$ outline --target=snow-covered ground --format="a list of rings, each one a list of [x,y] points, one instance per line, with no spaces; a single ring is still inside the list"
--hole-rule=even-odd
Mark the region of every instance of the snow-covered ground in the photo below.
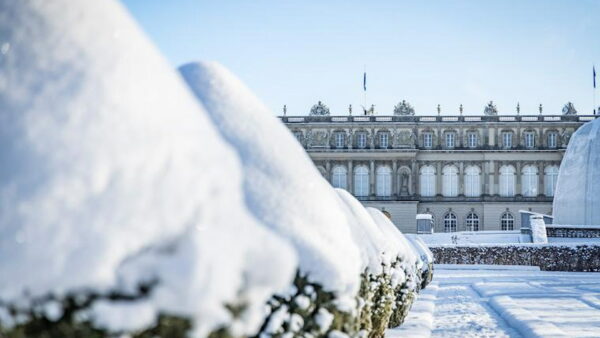
[[[386,337],[582,337],[600,337],[600,273],[558,272],[535,271],[532,267],[474,266],[458,266],[436,265],[434,280],[431,285],[420,294],[406,321],[400,328],[388,330]]]

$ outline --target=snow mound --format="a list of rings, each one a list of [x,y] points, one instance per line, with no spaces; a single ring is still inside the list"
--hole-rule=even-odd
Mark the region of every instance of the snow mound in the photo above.
[[[586,123],[577,130],[572,136],[560,166],[556,190],[553,202],[554,224],[581,225],[600,225],[600,179],[600,118]]]
[[[335,190],[344,204],[348,209],[347,215],[349,216],[348,222],[351,226],[354,240],[360,248],[363,264],[362,269],[374,275],[378,275],[383,273],[382,263],[390,267],[392,260],[396,258],[393,254],[394,250],[394,242],[384,235],[369,213],[359,201],[346,190],[336,188]]]
[[[22,304],[38,296],[84,290],[98,292],[129,291],[142,282],[159,281],[147,303],[126,307],[121,304],[101,304],[94,311],[101,317],[112,305],[122,318],[96,318],[96,323],[147,325],[149,318],[162,311],[195,319],[196,332],[200,335],[232,319],[224,305],[241,299],[249,303],[249,311],[238,326],[238,335],[256,330],[262,319],[264,302],[272,294],[289,286],[296,266],[293,250],[276,235],[258,223],[244,206],[240,165],[235,153],[223,140],[186,86],[140,32],[121,6],[111,1],[30,1],[9,0],[0,2],[0,29],[3,45],[0,64],[0,205],[0,300]],[[144,308],[143,320],[133,320],[138,308]]]
[[[361,258],[359,250],[353,240],[347,215],[337,195],[330,185],[320,174],[304,150],[285,126],[232,74],[218,63],[190,63],[181,67],[180,72],[198,98],[203,104],[226,140],[230,142],[240,155],[244,170],[244,187],[246,203],[257,218],[291,242],[298,252],[301,272],[306,273],[310,279],[320,283],[326,291],[334,291],[338,295],[354,296],[359,288],[361,268]]]

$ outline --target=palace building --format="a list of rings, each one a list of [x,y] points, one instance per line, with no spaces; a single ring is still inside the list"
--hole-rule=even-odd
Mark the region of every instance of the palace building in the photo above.
[[[395,107],[393,115],[375,115],[372,108],[363,115],[352,115],[351,105],[347,116],[332,116],[326,106],[320,102],[313,106],[308,116],[287,116],[285,110],[281,119],[301,143],[323,176],[335,187],[347,189],[367,206],[372,206],[385,211],[402,231],[409,233],[416,231],[415,214],[432,214],[436,232],[496,230],[518,230],[520,225],[519,209],[552,215],[552,203],[560,163],[571,135],[583,124],[594,119],[595,115],[578,115],[570,102],[559,115],[542,115],[542,105],[536,115],[521,115],[519,106],[515,115],[499,115],[492,101],[485,107],[482,115],[463,115],[462,105],[458,116],[441,115],[439,107],[437,115],[415,115],[415,111],[405,100]]]

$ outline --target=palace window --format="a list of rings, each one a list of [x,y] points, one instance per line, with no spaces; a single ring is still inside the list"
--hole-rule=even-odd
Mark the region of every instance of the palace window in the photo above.
[[[500,196],[507,197],[513,197],[515,194],[515,167],[508,165],[500,167],[500,175],[499,179],[500,187],[499,192]]]
[[[433,144],[433,136],[432,132],[427,132],[423,133],[423,144],[424,148],[432,148]]]
[[[458,196],[458,170],[455,165],[444,166],[443,173],[443,195],[446,197],[454,197]]]
[[[544,180],[545,184],[545,195],[548,196],[554,196],[554,194],[556,187],[556,183],[557,181],[559,168],[556,166],[549,166],[545,168],[544,172],[545,176]]]
[[[381,166],[377,168],[376,175],[376,195],[383,197],[391,196],[391,184],[392,178],[391,169],[387,166]]]
[[[383,132],[379,134],[379,144],[380,148],[384,149],[388,148],[389,144],[389,135],[387,132]]]
[[[478,144],[478,142],[477,133],[473,132],[471,132],[467,134],[468,147],[471,148],[476,148]]]
[[[360,149],[365,149],[367,145],[367,136],[365,132],[359,132],[361,133],[357,133],[357,147]]]
[[[557,146],[557,133],[555,132],[549,132],[547,136],[547,144],[549,148],[556,148]]]
[[[335,135],[335,147],[339,149],[345,147],[345,133],[341,132],[336,132]]]
[[[444,231],[447,232],[456,232],[457,228],[457,219],[456,215],[452,212],[449,212],[445,215],[444,220]]]
[[[512,148],[512,143],[513,133],[511,132],[503,132],[502,135],[502,147],[508,149],[508,148]]]
[[[449,132],[445,134],[446,147],[449,148],[454,148],[455,146],[455,136],[456,136],[454,132]]]
[[[478,197],[481,195],[481,191],[480,176],[481,172],[478,166],[468,166],[465,171],[465,196],[470,197]]]
[[[365,197],[369,195],[369,170],[364,166],[358,166],[354,172],[354,192],[355,196]]]
[[[424,166],[420,169],[420,195],[426,197],[430,197],[435,196],[436,192],[436,181],[435,170],[432,166],[428,165]]]
[[[533,132],[525,132],[524,136],[525,146],[527,148],[534,148],[535,146],[535,133]]]
[[[333,168],[332,179],[332,183],[333,187],[338,188],[347,189],[347,171],[346,167],[342,166],[336,166]]]
[[[514,230],[514,218],[511,213],[507,212],[506,212],[502,214],[501,219],[501,230],[506,231]]]
[[[478,215],[473,212],[470,212],[467,216],[465,221],[466,229],[469,231],[479,231],[479,219]]]
[[[526,197],[533,197],[537,196],[538,192],[538,169],[534,166],[528,165],[523,168],[521,178],[522,176],[522,195]]]

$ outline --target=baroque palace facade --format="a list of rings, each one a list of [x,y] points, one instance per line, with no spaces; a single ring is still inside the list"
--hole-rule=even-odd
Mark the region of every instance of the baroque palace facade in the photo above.
[[[539,115],[521,115],[517,105],[517,115],[499,115],[492,101],[485,107],[483,116],[462,115],[462,105],[458,116],[441,116],[439,106],[437,115],[425,116],[415,115],[413,108],[404,101],[394,107],[394,116],[373,115],[373,107],[363,115],[353,116],[351,105],[347,116],[332,116],[326,106],[320,102],[313,106],[309,116],[286,116],[286,110],[281,118],[303,146],[323,176],[335,187],[347,189],[366,205],[384,210],[403,232],[416,232],[416,213],[432,214],[436,232],[495,230],[518,230],[520,226],[519,210],[527,210],[546,214],[552,214],[552,203],[559,166],[570,137],[578,127],[597,116],[591,115],[577,115],[573,105],[568,102],[561,115],[544,115],[540,104]]]

